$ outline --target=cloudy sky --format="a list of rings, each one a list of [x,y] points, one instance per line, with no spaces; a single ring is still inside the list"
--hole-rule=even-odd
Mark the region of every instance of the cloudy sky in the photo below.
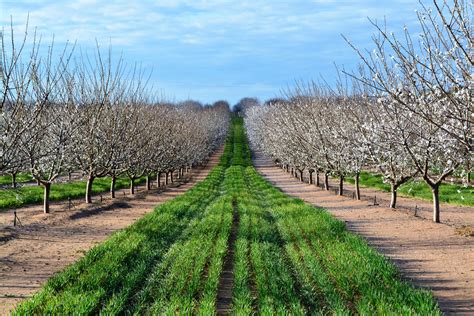
[[[212,102],[218,99],[227,99],[232,105],[244,96],[254,96],[263,100],[279,95],[281,89],[291,85],[296,80],[309,80],[324,77],[329,82],[334,81],[334,63],[350,69],[356,67],[359,60],[340,35],[345,35],[359,47],[370,49],[373,28],[366,18],[387,19],[389,29],[399,33],[405,24],[414,31],[416,27],[415,9],[419,6],[415,0],[338,0],[250,1],[158,0],[154,1],[108,0],[80,0],[76,1],[50,0],[41,1],[29,0],[0,0],[0,17],[2,26],[9,26],[11,16],[16,29],[20,30],[28,14],[30,22],[46,40],[54,34],[56,43],[75,41],[85,51],[93,49],[96,40],[105,47],[111,42],[114,52],[122,54],[129,63],[139,62],[153,70],[151,82],[170,99],[180,100],[191,98],[206,102]]]

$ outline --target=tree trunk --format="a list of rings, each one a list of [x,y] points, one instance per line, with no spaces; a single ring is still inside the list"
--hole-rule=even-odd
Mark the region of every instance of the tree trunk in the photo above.
[[[166,187],[169,183],[169,179],[168,181],[169,177],[169,172],[167,171],[165,175],[165,185]]]
[[[327,172],[325,172],[324,182],[324,186],[325,190],[329,190],[329,173]]]
[[[111,179],[110,190],[110,194],[111,198],[115,198],[115,192],[116,176],[114,175],[112,175]]]
[[[161,186],[161,172],[157,172],[157,187],[160,188]]]
[[[319,187],[320,185],[319,170],[316,170],[316,181],[315,185]]]
[[[49,199],[50,195],[51,183],[47,182],[42,184],[44,188],[44,213],[46,214],[50,212],[50,206]]]
[[[72,179],[72,172],[69,171],[68,174],[68,181],[70,182]]]
[[[440,214],[439,195],[439,184],[437,184],[432,187],[433,201],[433,221],[437,223],[441,222],[440,221]]]
[[[135,194],[135,184],[134,182],[135,178],[131,178],[133,179],[130,179],[130,193],[131,195]]]
[[[151,184],[150,177],[148,174],[146,177],[146,189],[148,192],[151,188]]]
[[[345,176],[341,175],[339,177],[339,196],[343,196],[343,191],[344,177]]]
[[[391,197],[390,208],[394,209],[396,206],[397,199],[397,195],[398,185],[391,183]]]
[[[309,183],[310,185],[313,184],[313,172],[315,171],[310,170],[309,173]]]
[[[11,174],[12,178],[12,188],[16,188],[17,187],[17,183],[16,179],[17,175],[15,171],[14,173]]]
[[[304,181],[303,174],[303,170],[299,170],[299,179],[302,183]]]
[[[360,200],[361,199],[360,192],[360,174],[358,171],[355,175],[355,192],[356,200]]]
[[[174,175],[174,170],[170,172],[170,179],[171,183],[174,183],[174,178],[173,173]]]
[[[468,184],[472,183],[471,182],[471,165],[470,160],[468,160],[465,166],[465,171],[466,169],[467,173],[466,179]]]
[[[86,186],[86,193],[85,197],[86,203],[92,203],[92,185],[95,178],[96,177],[92,177],[94,176],[89,175]]]
[[[294,176],[294,170],[295,169],[291,168],[291,175]]]

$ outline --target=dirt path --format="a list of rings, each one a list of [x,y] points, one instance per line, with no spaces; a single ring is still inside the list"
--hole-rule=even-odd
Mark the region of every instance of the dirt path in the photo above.
[[[265,178],[288,194],[302,199],[310,203],[324,208],[341,220],[345,221],[349,229],[366,238],[371,246],[376,248],[391,259],[401,270],[403,277],[411,280],[418,286],[430,288],[439,302],[441,309],[448,314],[457,314],[474,315],[474,238],[457,235],[454,226],[445,224],[437,224],[421,217],[415,217],[412,212],[404,211],[393,211],[381,205],[372,207],[368,201],[357,201],[347,197],[342,197],[335,195],[334,191],[324,191],[312,185],[300,182],[284,171],[274,166],[269,160],[257,155],[254,163],[257,169]],[[450,218],[457,223],[463,221],[468,224],[474,223],[474,208],[463,208],[463,213],[452,215],[441,213],[444,219]]]
[[[239,223],[239,217],[236,203],[237,202],[233,201],[233,219],[232,226],[228,242],[228,249],[227,254],[224,261],[223,267],[220,278],[219,283],[217,294],[216,307],[217,315],[229,315],[231,311],[233,294],[234,276],[233,272],[234,270],[234,254],[235,242],[237,238]]]
[[[91,247],[107,238],[110,234],[131,224],[137,219],[150,212],[158,205],[177,196],[182,194],[207,176],[211,168],[217,164],[222,153],[222,149],[215,153],[205,168],[195,169],[186,183],[159,191],[155,189],[148,192],[140,191],[133,197],[122,195],[127,190],[120,190],[117,194],[118,198],[113,201],[108,198],[101,203],[96,200],[91,206],[77,201],[74,209],[68,210],[65,202],[53,203],[51,214],[43,214],[41,206],[33,206],[16,209],[24,227],[11,227],[12,213],[0,213],[0,315],[8,314],[17,302],[34,294],[53,274],[79,258]]]

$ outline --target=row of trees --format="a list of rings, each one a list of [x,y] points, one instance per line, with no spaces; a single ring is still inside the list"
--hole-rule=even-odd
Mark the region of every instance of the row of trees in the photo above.
[[[473,65],[472,48],[474,44],[472,36],[472,6],[461,1],[433,1],[433,9],[423,5],[418,13],[421,35],[414,40],[406,27],[402,37],[397,37],[375,22],[377,33],[373,38],[375,46],[373,52],[364,52],[351,45],[360,57],[361,65],[356,72],[338,71],[337,85],[331,87],[325,83],[297,84],[295,88],[287,91],[282,99],[269,101],[263,106],[250,107],[246,111],[246,121],[251,141],[261,146],[265,152],[286,168],[294,168],[302,178],[303,170],[308,169],[312,183],[312,174],[316,171],[318,182],[320,171],[325,175],[325,186],[328,190],[328,174],[339,176],[339,191],[342,195],[344,177],[351,173],[355,177],[356,195],[359,200],[359,174],[363,168],[378,169],[391,186],[392,197],[390,207],[395,208],[398,187],[416,177],[422,178],[433,191],[433,221],[440,222],[439,187],[448,176],[457,174],[469,182],[473,159],[474,106],[471,93],[473,86],[472,69]]]
[[[111,194],[114,198],[115,179],[120,175],[127,175],[131,181],[131,191],[134,192],[134,180],[147,175],[147,188],[151,187],[149,175],[156,174],[159,186],[161,174],[165,174],[165,182],[176,170],[180,176],[183,169],[205,161],[209,156],[225,139],[229,118],[229,106],[224,100],[208,106],[203,106],[196,102],[185,102],[177,104],[158,102],[153,90],[148,85],[148,74],[139,66],[126,64],[121,57],[114,63],[110,49],[104,54],[98,45],[93,55],[76,53],[74,45],[65,45],[58,53],[52,42],[46,49],[35,35],[26,33],[21,41],[14,41],[13,26],[10,34],[1,33],[0,80],[0,173],[9,173],[13,176],[22,171],[30,172],[37,182],[44,187],[44,212],[49,212],[49,196],[52,183],[60,176],[75,171],[80,171],[87,179],[85,201],[90,204],[93,179],[111,176]]]

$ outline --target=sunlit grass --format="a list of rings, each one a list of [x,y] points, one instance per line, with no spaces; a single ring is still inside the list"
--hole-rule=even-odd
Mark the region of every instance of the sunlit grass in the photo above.
[[[33,180],[33,178],[30,174],[26,173],[20,173],[16,175],[16,181],[17,183],[21,183],[31,181]],[[12,183],[12,176],[7,174],[8,175],[0,175],[0,185],[11,185]]]

